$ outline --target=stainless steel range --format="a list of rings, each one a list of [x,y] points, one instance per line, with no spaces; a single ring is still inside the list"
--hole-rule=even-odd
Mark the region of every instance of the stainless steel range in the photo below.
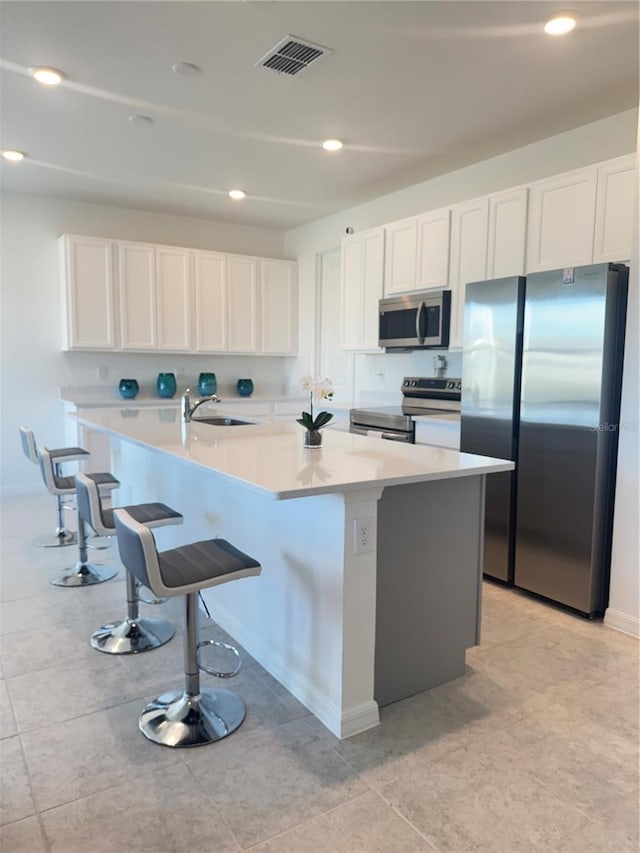
[[[383,439],[408,443],[415,443],[415,423],[414,416],[440,414],[444,412],[460,412],[461,388],[461,378],[404,377],[401,388],[403,399],[401,406],[382,407],[350,410],[350,432],[364,435],[381,433]]]

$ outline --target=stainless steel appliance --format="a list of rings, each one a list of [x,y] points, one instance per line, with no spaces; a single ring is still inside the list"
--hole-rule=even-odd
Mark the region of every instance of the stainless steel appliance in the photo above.
[[[465,304],[461,433],[461,451],[517,460],[516,473],[487,477],[484,573],[589,615],[601,614],[607,605],[619,419],[628,270],[624,265],[600,264],[505,279],[467,284]]]
[[[425,348],[447,348],[449,343],[451,290],[417,292],[380,299],[379,305],[379,346],[389,351],[402,351]]]
[[[415,426],[414,415],[440,414],[445,411],[460,412],[461,382],[460,378],[405,377],[401,387],[403,398],[402,406],[373,408],[369,409],[351,409],[350,414],[350,432],[364,435],[379,433],[382,439],[411,443],[415,443]]]

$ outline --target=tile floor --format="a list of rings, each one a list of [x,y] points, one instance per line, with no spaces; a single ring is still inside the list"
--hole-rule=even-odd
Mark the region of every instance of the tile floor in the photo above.
[[[262,853],[351,853],[355,851],[557,851],[638,851],[638,644],[634,639],[550,608],[511,591],[485,583],[482,646],[469,652],[465,677],[382,710],[380,727],[342,742],[333,737],[314,717],[249,657],[234,686],[247,702],[248,716],[240,731],[216,746],[176,752],[147,742],[137,731],[137,715],[146,700],[181,681],[182,650],[179,636],[160,650],[136,657],[112,658],[91,650],[86,639],[95,627],[124,613],[123,577],[90,589],[65,590],[49,586],[48,576],[74,559],[74,548],[53,552],[32,547],[29,538],[48,529],[52,516],[49,498],[7,499],[2,505],[0,728],[1,732],[0,847],[4,853],[121,853],[218,853],[249,850]],[[178,617],[175,600],[162,607]],[[209,637],[222,633],[214,626],[207,627]]]

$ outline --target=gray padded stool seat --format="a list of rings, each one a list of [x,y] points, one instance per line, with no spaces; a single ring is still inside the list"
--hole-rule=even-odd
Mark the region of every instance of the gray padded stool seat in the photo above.
[[[100,627],[92,634],[90,642],[93,648],[108,654],[136,654],[157,648],[170,640],[175,632],[175,627],[166,619],[139,617],[139,583],[130,571],[126,570],[127,615],[125,619],[111,622]],[[79,519],[90,527],[100,536],[114,536],[116,531],[112,508],[103,508],[98,486],[90,476],[80,473],[75,476]],[[162,503],[148,503],[124,507],[134,519],[150,528],[182,523],[184,516]]]
[[[64,503],[62,495],[56,494],[57,526],[54,533],[40,536],[33,540],[33,544],[39,547],[63,547],[75,544],[77,540],[75,533],[66,529],[64,523],[62,514]],[[49,453],[52,459],[55,473],[60,477],[62,472],[60,467],[62,463],[83,460],[90,456],[89,452],[79,447],[67,447],[63,448],[49,449]],[[26,427],[19,427],[22,450],[27,459],[39,467],[39,462],[35,439],[33,431]]]
[[[79,557],[76,565],[63,570],[63,574],[52,579],[51,583],[56,586],[69,587],[88,586],[104,582],[114,577],[117,573],[116,569],[88,563],[86,533],[85,523],[79,517],[78,524],[78,537]],[[57,496],[76,493],[76,483],[75,476],[63,476],[57,471],[49,449],[40,446],[38,453],[41,471],[45,484],[50,492]],[[87,475],[103,493],[109,493],[120,485],[119,481],[111,474],[107,472],[100,472]]]
[[[193,747],[215,742],[236,730],[245,718],[245,707],[241,698],[230,691],[201,686],[198,659],[198,625],[199,613],[197,595],[199,590],[238,579],[260,575],[261,564],[223,539],[201,541],[158,553],[152,532],[123,509],[116,509],[114,513],[120,557],[127,569],[157,596],[186,595],[184,650],[186,684],[184,690],[174,690],[158,697],[144,709],[139,718],[139,728],[147,738],[162,745],[174,747]]]

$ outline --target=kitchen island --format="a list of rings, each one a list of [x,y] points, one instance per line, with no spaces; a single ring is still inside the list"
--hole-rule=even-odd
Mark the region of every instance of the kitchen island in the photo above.
[[[514,463],[432,447],[420,447],[325,430],[321,449],[303,449],[303,430],[294,422],[269,421],[238,426],[213,426],[195,421],[183,423],[177,408],[92,409],[75,415],[82,423],[110,435],[113,472],[122,482],[115,504],[161,499],[185,515],[183,527],[162,530],[162,549],[202,538],[224,537],[262,562],[262,576],[206,590],[205,597],[214,619],[337,735],[343,738],[378,724],[378,707],[451,680],[464,672],[465,650],[479,642],[485,474],[510,470]]]

